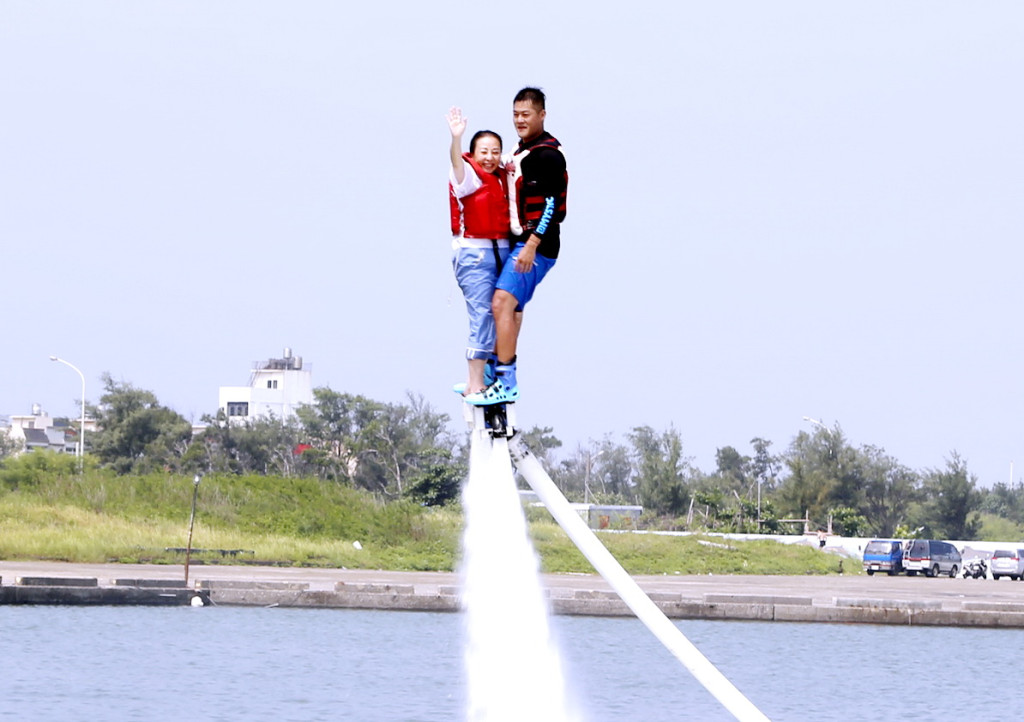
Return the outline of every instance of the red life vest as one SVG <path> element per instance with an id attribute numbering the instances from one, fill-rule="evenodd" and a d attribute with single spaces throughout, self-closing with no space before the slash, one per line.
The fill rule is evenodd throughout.
<path id="1" fill-rule="evenodd" d="M 501 166 L 495 173 L 487 173 L 472 159 L 469 153 L 464 153 L 463 158 L 474 170 L 483 183 L 482 187 L 460 200 L 456 198 L 451 184 L 449 182 L 449 193 L 451 217 L 451 228 L 453 235 L 457 236 L 461 233 L 465 238 L 486 239 L 503 239 L 508 237 L 510 229 L 507 173 Z"/>
<path id="2" fill-rule="evenodd" d="M 544 137 L 524 151 L 517 151 L 513 158 L 516 166 L 515 181 L 515 191 L 518 222 L 519 229 L 512 229 L 527 235 L 536 229 L 545 208 L 545 199 L 543 195 L 523 194 L 523 178 L 521 168 L 522 163 L 526 156 L 540 148 L 549 148 L 562 153 L 561 144 L 549 134 Z M 563 178 L 560 191 L 556 198 L 553 221 L 558 224 L 565 219 L 567 206 L 567 195 L 568 175 L 566 171 Z"/>

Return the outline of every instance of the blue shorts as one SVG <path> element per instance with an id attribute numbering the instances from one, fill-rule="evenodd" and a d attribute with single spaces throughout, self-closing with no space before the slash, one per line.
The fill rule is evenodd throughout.
<path id="1" fill-rule="evenodd" d="M 498 269 L 493 249 L 457 248 L 453 255 L 453 266 L 457 282 L 464 295 L 468 313 L 470 330 L 466 353 L 466 359 L 485 359 L 490 357 L 494 350 L 496 338 L 495 324 L 491 308 L 491 304 L 498 274 Z M 503 262 L 508 258 L 509 248 L 499 248 L 499 254 Z"/>
<path id="2" fill-rule="evenodd" d="M 527 272 L 516 272 L 515 267 L 515 261 L 523 244 L 518 244 L 507 261 L 497 282 L 496 287 L 509 293 L 517 299 L 518 303 L 516 311 L 522 311 L 525 306 L 532 298 L 537 287 L 550 270 L 554 267 L 556 260 L 536 253 L 533 268 Z"/>

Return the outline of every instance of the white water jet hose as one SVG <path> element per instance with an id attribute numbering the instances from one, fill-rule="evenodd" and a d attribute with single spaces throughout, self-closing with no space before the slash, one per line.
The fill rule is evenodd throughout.
<path id="1" fill-rule="evenodd" d="M 704 687 L 740 722 L 767 722 L 768 718 L 741 693 L 684 635 L 643 591 L 605 547 L 560 492 L 536 458 L 516 435 L 508 444 L 518 469 L 559 524 L 587 559 L 643 623 Z"/>
<path id="2" fill-rule="evenodd" d="M 581 722 L 567 694 L 560 650 L 552 637 L 548 609 L 539 574 L 539 561 L 530 540 L 505 438 L 483 439 L 473 434 L 469 476 L 463 489 L 463 505 L 466 521 L 463 538 L 463 556 L 460 565 L 465 638 L 464 659 L 467 686 L 465 722 Z"/>

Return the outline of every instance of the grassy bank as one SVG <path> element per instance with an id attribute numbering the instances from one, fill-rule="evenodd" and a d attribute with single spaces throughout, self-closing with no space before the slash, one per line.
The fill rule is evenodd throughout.
<path id="1" fill-rule="evenodd" d="M 408 501 L 381 502 L 365 492 L 315 480 L 258 476 L 208 476 L 200 484 L 192 544 L 193 560 L 209 563 L 247 563 L 402 570 L 454 570 L 458 563 L 462 519 L 459 508 L 425 508 Z M 181 563 L 184 555 L 172 550 L 186 545 L 193 490 L 192 478 L 159 474 L 122 478 L 93 468 L 78 476 L 59 459 L 48 464 L 39 459 L 14 467 L 9 461 L 0 471 L 0 559 L 29 559 L 86 562 Z M 703 545 L 697 537 L 619 534 L 602 536 L 602 541 L 631 574 L 823 574 L 839 572 L 838 558 L 808 547 L 784 545 L 769 541 Z M 529 527 L 544 571 L 558 573 L 591 573 L 593 569 L 549 516 L 531 510 Z M 220 550 L 234 551 L 237 555 L 224 556 Z"/>

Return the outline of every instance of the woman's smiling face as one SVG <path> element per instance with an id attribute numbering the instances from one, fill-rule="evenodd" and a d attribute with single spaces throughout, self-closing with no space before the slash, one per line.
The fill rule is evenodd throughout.
<path id="1" fill-rule="evenodd" d="M 471 154 L 472 159 L 487 173 L 492 173 L 496 171 L 501 162 L 501 157 L 502 147 L 500 141 L 496 138 L 492 136 L 483 136 L 477 139 Z"/>

